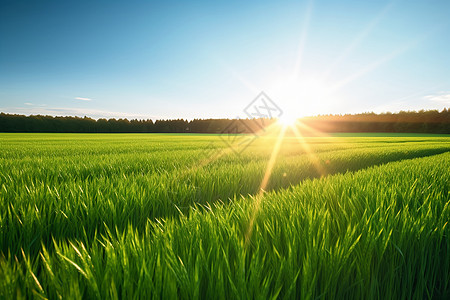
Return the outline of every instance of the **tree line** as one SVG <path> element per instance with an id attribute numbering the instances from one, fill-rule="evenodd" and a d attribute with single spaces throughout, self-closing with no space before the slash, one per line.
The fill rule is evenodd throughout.
<path id="1" fill-rule="evenodd" d="M 100 119 L 96 120 L 88 117 L 58 117 L 38 115 L 27 116 L 14 114 L 0 113 L 0 132 L 44 132 L 79 133 L 253 133 L 274 123 L 275 119 L 196 119 L 188 121 L 183 119 L 161 120 L 152 121 L 151 119 L 143 120 L 131 119 Z M 337 132 L 381 132 L 404 133 L 443 133 L 450 134 L 450 112 L 448 108 L 441 110 L 401 111 L 397 113 L 386 113 L 376 114 L 372 112 L 368 113 L 337 115 L 322 115 L 300 119 L 300 124 L 307 125 L 301 127 L 328 133 Z"/>

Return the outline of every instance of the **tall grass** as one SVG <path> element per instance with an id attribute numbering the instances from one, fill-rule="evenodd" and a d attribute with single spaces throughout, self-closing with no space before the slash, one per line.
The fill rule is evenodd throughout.
<path id="1" fill-rule="evenodd" d="M 115 298 L 153 297 L 158 298 L 334 298 L 426 298 L 447 296 L 450 290 L 449 185 L 450 153 L 438 154 L 449 150 L 448 141 L 431 139 L 426 144 L 418 140 L 390 140 L 390 144 L 372 139 L 334 140 L 310 139 L 315 156 L 308 155 L 295 140 L 287 140 L 277 162 L 266 195 L 257 194 L 271 149 L 255 143 L 240 157 L 227 155 L 200 168 L 194 168 L 203 159 L 200 146 L 210 141 L 203 136 L 181 144 L 163 136 L 143 143 L 132 139 L 130 148 L 122 144 L 128 137 L 101 147 L 96 140 L 60 152 L 58 141 L 44 139 L 33 154 L 24 151 L 9 159 L 3 151 L 1 170 L 1 221 L 0 296 L 76 297 Z M 26 146 L 26 142 L 9 140 L 7 152 Z M 409 161 L 404 159 L 434 155 Z M 370 167 L 355 173 L 347 172 Z M 109 150 L 118 147 L 123 151 Z M 317 171 L 317 161 L 322 172 Z"/>

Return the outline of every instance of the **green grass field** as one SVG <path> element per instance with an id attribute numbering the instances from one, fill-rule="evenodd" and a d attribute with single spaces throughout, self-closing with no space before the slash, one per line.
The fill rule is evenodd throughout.
<path id="1" fill-rule="evenodd" d="M 270 298 L 295 299 L 359 298 L 364 299 L 449 299 L 450 292 L 450 137 L 429 135 L 341 134 L 328 137 L 258 137 L 241 154 L 234 153 L 218 135 L 146 134 L 0 134 L 0 298 L 99 298 L 265 299 Z"/>

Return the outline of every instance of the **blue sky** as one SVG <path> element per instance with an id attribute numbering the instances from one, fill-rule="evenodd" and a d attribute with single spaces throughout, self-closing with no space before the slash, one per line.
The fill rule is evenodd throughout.
<path id="1" fill-rule="evenodd" d="M 208 118 L 245 116 L 243 109 L 263 90 L 284 110 L 297 116 L 333 113 L 347 113 L 431 109 L 441 109 L 450 105 L 450 1 L 333 1 L 327 0 L 301 1 L 22 1 L 0 1 L 0 111 L 12 113 L 137 118 Z"/>

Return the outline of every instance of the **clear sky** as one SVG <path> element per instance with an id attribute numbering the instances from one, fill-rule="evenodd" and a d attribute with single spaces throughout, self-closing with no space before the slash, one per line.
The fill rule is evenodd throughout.
<path id="1" fill-rule="evenodd" d="M 208 118 L 245 116 L 242 111 L 262 90 L 286 112 L 300 116 L 331 113 L 348 113 L 450 108 L 450 0 L 410 1 L 335 1 L 327 0 L 305 1 L 94 1 L 10 1 L 0 0 L 0 111 L 9 113 L 141 118 Z"/>

